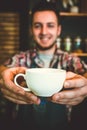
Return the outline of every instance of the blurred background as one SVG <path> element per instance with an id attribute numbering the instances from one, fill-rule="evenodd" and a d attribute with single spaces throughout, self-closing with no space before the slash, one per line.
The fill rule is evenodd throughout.
<path id="1" fill-rule="evenodd" d="M 32 41 L 31 37 L 29 33 L 29 26 L 30 14 L 32 10 L 32 7 L 40 1 L 41 0 L 7 0 L 9 1 L 4 0 L 0 0 L 0 64 L 7 59 L 7 58 L 20 50 L 24 50 L 28 49 L 32 46 L 31 41 Z M 87 1 L 85 0 L 46 0 L 49 1 L 56 2 L 56 4 L 60 10 L 61 14 L 62 22 L 62 32 L 60 38 L 58 38 L 58 42 L 59 46 L 60 47 L 64 50 L 71 52 L 80 52 L 80 53 L 84 52 L 84 54 L 79 54 L 79 56 L 83 56 L 86 61 L 86 59 L 84 56 L 86 56 L 87 48 Z M 68 40 L 68 45 L 67 43 Z M 76 43 L 79 42 L 81 43 Z M 67 49 L 68 47 L 68 51 Z M 70 42 L 72 43 L 69 43 Z M 79 44 L 81 45 L 78 45 Z"/>
<path id="2" fill-rule="evenodd" d="M 32 7 L 40 1 L 41 0 L 0 0 L 0 64 L 3 64 L 4 61 L 11 56 L 20 51 L 23 51 L 31 48 L 32 46 L 32 40 L 31 36 L 29 32 L 30 19 L 30 15 L 32 11 Z M 60 12 L 62 23 L 62 32 L 60 37 L 58 38 L 57 39 L 57 43 L 59 47 L 60 48 L 64 50 L 79 56 L 80 57 L 87 63 L 87 0 L 47 0 L 49 3 L 49 1 L 56 2 L 56 4 L 60 10 Z M 9 128 L 10 129 L 13 124 L 13 120 L 15 119 L 16 113 L 15 104 L 12 103 L 3 98 L 1 94 L 0 95 L 0 130 L 5 130 L 5 128 Z M 76 123 L 82 123 L 83 118 L 85 119 L 87 115 L 85 115 L 85 114 L 87 107 L 86 101 L 84 101 L 84 102 L 77 106 L 73 111 L 72 120 L 74 116 L 76 120 L 74 120 L 74 122 L 72 124 L 76 125 Z M 5 124 L 5 125 L 2 124 L 6 123 Z M 80 114 L 83 113 L 82 115 Z"/>

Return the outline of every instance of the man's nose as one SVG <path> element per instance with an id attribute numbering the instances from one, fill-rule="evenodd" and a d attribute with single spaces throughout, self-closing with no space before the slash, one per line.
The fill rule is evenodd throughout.
<path id="1" fill-rule="evenodd" d="M 41 32 L 42 34 L 46 34 L 47 32 L 47 27 L 45 25 L 43 28 L 42 26 Z"/>

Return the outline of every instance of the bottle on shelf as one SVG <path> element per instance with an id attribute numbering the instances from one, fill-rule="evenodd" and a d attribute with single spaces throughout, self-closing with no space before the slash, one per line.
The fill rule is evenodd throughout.
<path id="1" fill-rule="evenodd" d="M 57 39 L 57 46 L 60 50 L 61 48 L 61 42 L 62 40 L 59 36 Z"/>
<path id="2" fill-rule="evenodd" d="M 80 36 L 78 36 L 74 39 L 73 52 L 78 53 L 82 53 L 83 52 L 82 47 L 82 40 Z"/>
<path id="3" fill-rule="evenodd" d="M 72 50 L 72 41 L 70 37 L 68 35 L 66 38 L 65 36 L 64 43 L 64 51 L 71 52 Z"/>
<path id="4" fill-rule="evenodd" d="M 84 52 L 87 53 L 87 38 L 84 39 L 84 45 L 85 43 L 84 47 L 85 45 L 84 49 Z"/>

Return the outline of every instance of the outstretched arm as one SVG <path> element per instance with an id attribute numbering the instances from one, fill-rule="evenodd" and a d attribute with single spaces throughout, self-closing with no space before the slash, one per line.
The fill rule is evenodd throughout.
<path id="1" fill-rule="evenodd" d="M 1 74 L 0 85 L 1 91 L 4 97 L 8 99 L 13 102 L 17 103 L 18 104 L 30 104 L 35 103 L 33 104 L 38 104 L 40 103 L 40 99 L 32 93 L 30 92 L 26 92 L 22 89 L 16 86 L 13 81 L 14 80 L 14 76 L 19 73 L 25 73 L 26 68 L 24 67 L 16 67 L 14 68 L 3 68 L 5 69 L 1 72 L 0 76 Z"/>
<path id="2" fill-rule="evenodd" d="M 72 105 L 76 105 L 82 102 L 87 96 L 87 80 L 84 76 L 78 75 L 74 73 L 70 72 L 67 72 L 66 80 L 64 84 L 64 88 L 63 91 L 60 92 L 53 95 L 50 99 L 52 102 L 63 104 Z M 86 73 L 85 76 L 87 75 Z"/>

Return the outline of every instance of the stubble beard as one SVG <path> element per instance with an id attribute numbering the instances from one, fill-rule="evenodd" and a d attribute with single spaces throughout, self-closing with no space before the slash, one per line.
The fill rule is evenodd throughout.
<path id="1" fill-rule="evenodd" d="M 38 49 L 44 51 L 51 49 L 56 43 L 56 41 L 54 42 L 49 46 L 48 47 L 44 47 L 35 42 L 37 50 Z"/>

